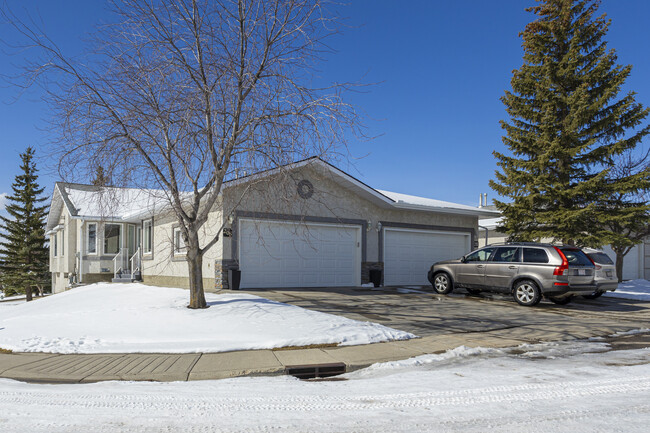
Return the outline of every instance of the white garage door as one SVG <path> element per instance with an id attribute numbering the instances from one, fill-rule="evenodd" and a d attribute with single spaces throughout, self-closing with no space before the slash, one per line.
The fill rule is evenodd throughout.
<path id="1" fill-rule="evenodd" d="M 470 235 L 465 233 L 385 228 L 384 233 L 384 284 L 388 286 L 393 285 L 428 285 L 427 273 L 433 263 L 438 261 L 458 258 L 470 251 Z"/>
<path id="2" fill-rule="evenodd" d="M 361 230 L 359 226 L 347 226 L 332 224 L 302 224 L 287 222 L 251 220 L 244 219 L 239 222 L 239 266 L 242 273 L 240 287 L 245 288 L 319 287 L 336 286 L 355 286 L 360 284 L 361 248 Z"/>
<path id="3" fill-rule="evenodd" d="M 643 248 L 642 244 L 636 246 L 624 257 L 623 264 L 623 279 L 628 280 L 643 278 L 641 272 L 642 268 Z M 616 256 L 610 246 L 607 246 L 602 249 L 615 263 Z"/>

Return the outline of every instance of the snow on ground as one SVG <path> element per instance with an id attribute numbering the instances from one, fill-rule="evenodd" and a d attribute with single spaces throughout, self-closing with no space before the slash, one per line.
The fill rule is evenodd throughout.
<path id="1" fill-rule="evenodd" d="M 619 284 L 617 290 L 614 292 L 607 292 L 602 296 L 614 297 L 637 300 L 650 301 L 650 281 L 643 279 L 624 281 Z"/>
<path id="2" fill-rule="evenodd" d="M 142 284 L 115 284 L 99 283 L 75 289 L 40 300 L 3 309 L 0 318 L 0 348 L 18 351 L 33 351 L 59 353 L 95 353 L 158 352 L 173 353 L 214 352 L 337 343 L 349 345 L 413 338 L 415 335 L 370 322 L 362 322 L 281 303 L 244 293 L 206 294 L 206 299 L 211 308 L 200 310 L 188 310 L 189 291 L 180 289 L 147 286 Z"/>
<path id="3" fill-rule="evenodd" d="M 216 381 L 162 383 L 132 382 L 107 382 L 94 384 L 58 385 L 29 384 L 0 379 L 0 427 L 3 432 L 157 432 L 161 431 L 206 432 L 220 431 L 237 432 L 287 431 L 292 432 L 501 432 L 646 432 L 650 421 L 650 349 L 605 352 L 607 344 L 594 342 L 565 342 L 521 346 L 515 349 L 469 349 L 461 347 L 445 353 L 378 365 L 345 375 L 340 381 L 301 381 L 287 376 L 228 379 Z"/>

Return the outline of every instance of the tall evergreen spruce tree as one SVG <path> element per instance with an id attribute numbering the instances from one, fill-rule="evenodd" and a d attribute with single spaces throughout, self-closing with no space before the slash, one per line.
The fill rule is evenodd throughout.
<path id="1" fill-rule="evenodd" d="M 6 207 L 9 217 L 0 216 L 0 268 L 2 284 L 7 292 L 26 293 L 27 301 L 31 300 L 32 288 L 37 287 L 43 289 L 50 286 L 50 276 L 48 267 L 49 251 L 46 245 L 45 232 L 45 220 L 47 213 L 47 206 L 39 205 L 47 199 L 41 196 L 44 190 L 38 186 L 37 179 L 37 169 L 33 160 L 34 150 L 29 146 L 26 151 L 20 155 L 22 162 L 21 167 L 22 173 L 16 177 L 12 187 L 13 192 L 7 199 L 9 203 Z"/>
<path id="2" fill-rule="evenodd" d="M 604 15 L 594 17 L 600 1 L 544 0 L 526 10 L 539 16 L 519 35 L 523 38 L 524 63 L 514 74 L 511 81 L 512 91 L 507 91 L 502 99 L 511 121 L 500 123 L 506 134 L 502 140 L 510 150 L 511 156 L 494 151 L 499 169 L 489 185 L 502 196 L 511 199 L 510 203 L 494 201 L 504 218 L 502 230 L 509 234 L 511 240 L 537 240 L 543 238 L 553 238 L 565 243 L 597 246 L 611 242 L 611 237 L 605 223 L 618 215 L 621 210 L 606 202 L 612 193 L 628 194 L 643 188 L 643 176 L 620 179 L 608 176 L 617 155 L 636 147 L 650 129 L 641 126 L 649 111 L 635 101 L 633 91 L 618 100 L 617 96 L 632 67 L 618 65 L 615 51 L 608 49 L 604 39 L 610 22 Z"/>

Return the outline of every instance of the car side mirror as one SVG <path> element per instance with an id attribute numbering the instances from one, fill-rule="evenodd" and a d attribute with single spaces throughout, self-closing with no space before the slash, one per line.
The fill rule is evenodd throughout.
<path id="1" fill-rule="evenodd" d="M 460 259 L 461 263 L 465 263 L 466 261 L 466 257 L 464 256 L 463 255 Z"/>

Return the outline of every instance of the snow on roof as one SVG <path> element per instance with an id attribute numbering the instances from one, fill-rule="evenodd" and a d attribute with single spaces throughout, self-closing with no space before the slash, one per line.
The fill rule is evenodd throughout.
<path id="1" fill-rule="evenodd" d="M 169 203 L 166 193 L 161 190 L 111 187 L 102 187 L 74 184 L 61 184 L 61 188 L 64 190 L 71 207 L 71 213 L 75 216 L 91 218 L 129 219 L 147 214 L 153 215 L 156 211 L 159 211 Z"/>
<path id="2" fill-rule="evenodd" d="M 434 199 L 381 190 L 377 190 L 378 192 L 395 201 L 395 205 L 398 207 L 417 207 L 442 209 L 450 211 L 454 213 L 467 213 L 478 214 L 483 213 L 489 215 L 493 215 L 494 211 L 485 210 L 476 207 L 450 202 Z"/>

